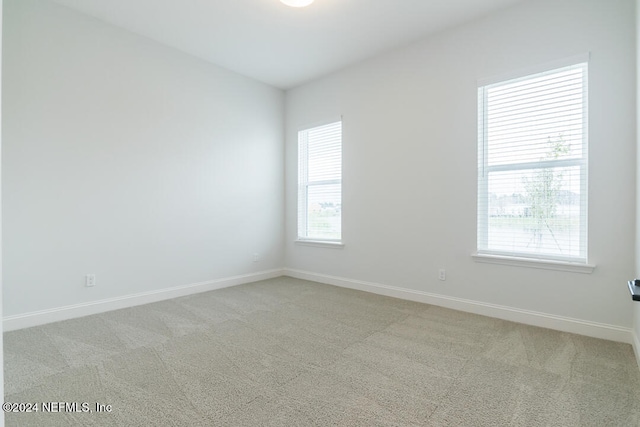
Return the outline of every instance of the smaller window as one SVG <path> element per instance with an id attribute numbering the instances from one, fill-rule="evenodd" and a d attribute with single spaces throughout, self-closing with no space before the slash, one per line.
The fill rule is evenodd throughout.
<path id="1" fill-rule="evenodd" d="M 337 242 L 341 242 L 342 178 L 342 121 L 303 130 L 298 133 L 298 240 Z"/>

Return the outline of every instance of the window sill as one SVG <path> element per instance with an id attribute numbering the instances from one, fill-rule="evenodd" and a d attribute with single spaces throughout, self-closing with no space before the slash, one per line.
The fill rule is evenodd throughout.
<path id="1" fill-rule="evenodd" d="M 506 265 L 520 267 L 533 268 L 572 272 L 586 274 L 591 274 L 596 267 L 595 265 L 558 261 L 532 259 L 528 258 L 504 256 L 488 254 L 480 254 L 476 253 L 471 255 L 476 262 L 496 264 Z"/>
<path id="2" fill-rule="evenodd" d="M 294 243 L 297 245 L 305 246 L 320 247 L 336 249 L 340 249 L 344 248 L 344 244 L 341 242 L 319 241 L 317 240 L 296 240 Z"/>

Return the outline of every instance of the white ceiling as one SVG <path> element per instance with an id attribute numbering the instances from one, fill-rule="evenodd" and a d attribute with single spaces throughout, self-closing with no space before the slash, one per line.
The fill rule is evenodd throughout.
<path id="1" fill-rule="evenodd" d="M 278 0 L 53 0 L 61 4 L 181 50 L 226 68 L 283 89 L 287 89 L 396 47 L 401 46 L 443 29 L 460 24 L 522 0 L 317 0 L 308 8 L 293 8 L 285 6 Z"/>

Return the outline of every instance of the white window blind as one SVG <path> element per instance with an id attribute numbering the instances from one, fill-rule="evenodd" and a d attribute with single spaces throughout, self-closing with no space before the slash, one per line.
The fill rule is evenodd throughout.
<path id="1" fill-rule="evenodd" d="M 479 87 L 478 92 L 478 154 L 478 253 L 587 263 L 587 80 L 588 64 L 584 62 L 565 67 Z"/>
<path id="2" fill-rule="evenodd" d="M 298 171 L 298 239 L 337 242 L 341 240 L 342 180 L 342 121 L 332 123 L 300 131 L 298 137 L 299 166 Z"/>

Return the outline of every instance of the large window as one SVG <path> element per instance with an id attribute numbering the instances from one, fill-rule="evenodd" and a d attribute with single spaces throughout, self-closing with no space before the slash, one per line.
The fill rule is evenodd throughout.
<path id="1" fill-rule="evenodd" d="M 337 242 L 341 241 L 342 180 L 342 121 L 332 123 L 300 131 L 298 135 L 298 156 L 299 160 L 298 177 L 298 240 Z"/>
<path id="2" fill-rule="evenodd" d="M 480 85 L 478 91 L 479 112 L 478 121 L 478 253 L 585 263 L 587 258 L 587 62 L 583 62 L 509 80 Z"/>

